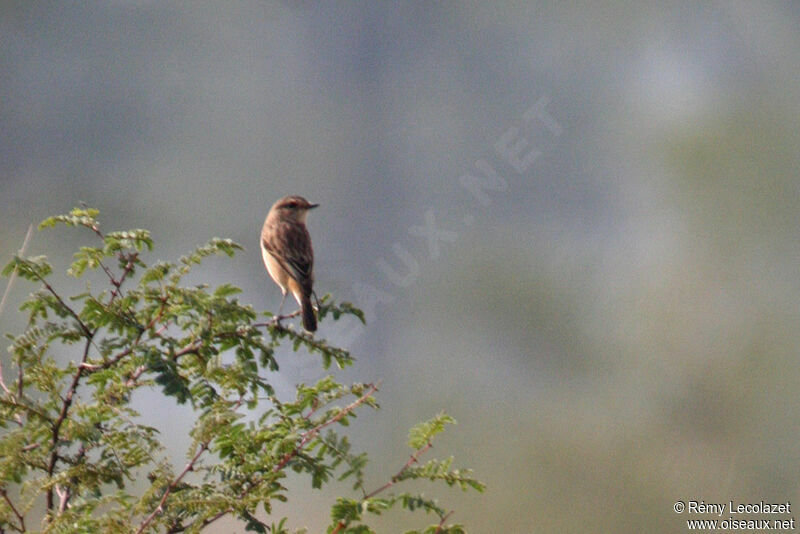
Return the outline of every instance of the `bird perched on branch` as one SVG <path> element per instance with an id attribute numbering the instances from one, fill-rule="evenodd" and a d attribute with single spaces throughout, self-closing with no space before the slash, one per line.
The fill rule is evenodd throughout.
<path id="1" fill-rule="evenodd" d="M 271 207 L 263 226 L 261 236 L 261 248 L 263 260 L 270 276 L 281 289 L 283 296 L 278 312 L 279 316 L 289 290 L 300 306 L 303 327 L 311 333 L 317 330 L 316 314 L 311 302 L 313 291 L 313 251 L 310 236 L 305 224 L 308 211 L 320 205 L 309 203 L 304 197 L 291 195 L 280 199 Z"/>

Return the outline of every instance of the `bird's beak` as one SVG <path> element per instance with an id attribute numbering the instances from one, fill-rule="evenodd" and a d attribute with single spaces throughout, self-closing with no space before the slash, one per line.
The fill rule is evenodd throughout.
<path id="1" fill-rule="evenodd" d="M 307 209 L 313 209 L 319 206 L 321 204 L 317 203 L 314 203 L 316 204 L 310 204 Z"/>

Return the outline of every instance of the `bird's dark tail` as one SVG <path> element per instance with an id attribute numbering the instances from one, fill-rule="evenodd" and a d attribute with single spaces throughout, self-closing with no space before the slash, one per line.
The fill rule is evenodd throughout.
<path id="1" fill-rule="evenodd" d="M 317 331 L 317 321 L 315 312 L 309 295 L 303 295 L 301 304 L 302 314 L 302 320 L 303 326 L 307 331 L 312 332 Z"/>

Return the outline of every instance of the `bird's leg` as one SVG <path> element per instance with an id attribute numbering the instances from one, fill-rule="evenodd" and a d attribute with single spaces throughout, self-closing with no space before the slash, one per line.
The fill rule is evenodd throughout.
<path id="1" fill-rule="evenodd" d="M 281 319 L 281 315 L 282 307 L 283 306 L 286 299 L 286 294 L 287 294 L 284 290 L 281 302 L 279 306 L 278 312 L 275 318 L 279 321 Z"/>

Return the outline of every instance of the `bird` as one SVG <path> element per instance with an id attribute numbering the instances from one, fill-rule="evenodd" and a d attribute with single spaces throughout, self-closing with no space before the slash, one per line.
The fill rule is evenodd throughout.
<path id="1" fill-rule="evenodd" d="M 283 296 L 278 311 L 279 317 L 288 292 L 290 291 L 300 306 L 303 328 L 309 332 L 314 332 L 317 328 L 316 314 L 311 302 L 314 278 L 313 271 L 313 250 L 310 235 L 305 224 L 306 218 L 309 211 L 320 205 L 311 203 L 301 196 L 291 195 L 282 198 L 272 205 L 265 220 L 261 234 L 261 248 L 263 261 L 272 280 L 280 287 Z"/>

